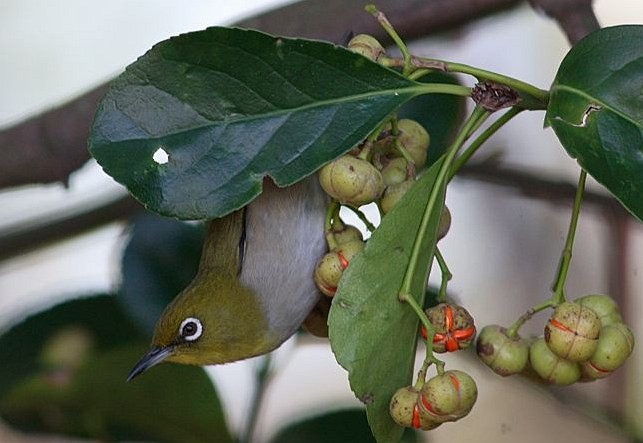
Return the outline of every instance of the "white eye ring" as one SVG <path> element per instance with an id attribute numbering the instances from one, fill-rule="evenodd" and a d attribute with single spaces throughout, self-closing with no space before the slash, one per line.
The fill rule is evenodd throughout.
<path id="1" fill-rule="evenodd" d="M 199 319 L 192 317 L 188 317 L 181 322 L 179 329 L 179 334 L 184 340 L 189 341 L 194 341 L 198 339 L 202 335 L 203 329 L 202 325 Z M 184 330 L 188 326 L 188 331 Z M 194 330 L 190 329 L 197 328 Z"/>

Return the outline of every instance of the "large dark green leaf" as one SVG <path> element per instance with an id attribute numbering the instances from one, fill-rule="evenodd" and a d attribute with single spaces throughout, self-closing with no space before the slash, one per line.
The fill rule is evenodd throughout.
<path id="1" fill-rule="evenodd" d="M 25 431 L 60 434 L 99 439 L 106 441 L 139 440 L 167 442 L 231 442 L 231 437 L 227 429 L 221 407 L 213 385 L 201 368 L 176 365 L 163 365 L 132 383 L 126 384 L 125 379 L 133 363 L 146 351 L 147 343 L 124 315 L 112 296 L 100 296 L 65 303 L 28 319 L 10 330 L 0 338 L 0 417 L 9 424 Z"/>
<path id="2" fill-rule="evenodd" d="M 148 208 L 159 213 L 185 219 L 199 219 L 221 216 L 247 203 L 260 193 L 262 177 L 269 175 L 281 186 L 292 184 L 358 143 L 403 102 L 426 91 L 421 85 L 345 49 L 323 42 L 275 37 L 255 31 L 214 27 L 175 37 L 157 44 L 116 79 L 101 102 L 95 117 L 89 142 L 90 151 L 107 173 L 126 186 L 130 192 Z M 167 162 L 154 160 L 154 153 L 167 153 Z"/>
<path id="3" fill-rule="evenodd" d="M 601 29 L 589 35 L 573 47 L 562 62 L 551 89 L 551 96 L 544 123 L 551 125 L 567 152 L 590 174 L 612 192 L 618 200 L 641 221 L 643 218 L 643 26 L 630 25 Z"/>
<path id="4" fill-rule="evenodd" d="M 348 410 L 333 411 L 322 415 L 309 418 L 288 426 L 271 439 L 270 443 L 370 443 L 374 442 L 364 411 L 356 409 L 346 409 Z M 401 442 L 408 443 L 414 443 L 418 441 L 418 433 L 408 429 Z"/>
<path id="5" fill-rule="evenodd" d="M 125 249 L 122 261 L 122 284 L 116 298 L 145 333 L 151 334 L 156 323 L 166 305 L 182 290 L 187 286 L 197 272 L 205 230 L 200 227 L 175 220 L 152 215 L 144 215 L 135 220 L 132 227 L 129 241 Z"/>
<path id="6" fill-rule="evenodd" d="M 366 404 L 368 420 L 375 437 L 379 443 L 398 442 L 404 429 L 395 424 L 389 414 L 389 402 L 395 390 L 411 383 L 419 319 L 411 308 L 397 299 L 420 224 L 439 170 L 444 161 L 442 156 L 419 180 L 384 218 L 368 242 L 363 252 L 354 258 L 342 277 L 332 305 L 329 320 L 329 328 L 331 347 L 339 363 L 349 371 L 349 380 L 356 397 Z M 421 251 L 411 292 L 419 305 L 423 305 L 429 268 L 432 260 L 439 217 L 443 205 L 445 188 L 441 186 L 437 191 L 437 200 L 432 209 L 425 239 L 421 246 Z"/>

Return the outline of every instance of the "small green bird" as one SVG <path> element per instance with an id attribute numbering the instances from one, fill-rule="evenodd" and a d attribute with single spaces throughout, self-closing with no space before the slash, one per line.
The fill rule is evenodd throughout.
<path id="1" fill-rule="evenodd" d="M 211 221 L 206 235 L 198 272 L 194 279 L 166 308 L 156 325 L 150 352 L 141 358 L 128 375 L 128 381 L 162 361 L 198 365 L 207 365 L 227 363 L 263 354 L 275 349 L 296 332 L 319 298 L 319 292 L 312 279 L 317 260 L 325 253 L 324 222 L 327 200 L 314 175 L 290 187 L 280 188 L 265 179 L 263 193 L 247 206 L 229 215 Z"/>

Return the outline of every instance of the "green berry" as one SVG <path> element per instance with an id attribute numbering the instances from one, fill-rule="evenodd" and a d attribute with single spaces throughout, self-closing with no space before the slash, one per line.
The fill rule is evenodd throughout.
<path id="1" fill-rule="evenodd" d="M 527 365 L 529 354 L 529 347 L 526 341 L 519 337 L 511 337 L 507 336 L 505 327 L 497 325 L 488 325 L 481 330 L 478 336 L 476 344 L 476 349 L 479 359 L 497 374 L 503 376 L 513 375 L 522 372 Z"/>
<path id="2" fill-rule="evenodd" d="M 592 309 L 599 317 L 602 326 L 622 322 L 622 320 L 617 303 L 608 295 L 596 294 L 588 294 L 573 301 L 582 306 Z"/>
<path id="3" fill-rule="evenodd" d="M 353 52 L 360 54 L 376 62 L 385 52 L 383 46 L 372 36 L 365 34 L 358 34 L 349 41 L 347 48 Z"/>
<path id="4" fill-rule="evenodd" d="M 469 413 L 476 401 L 477 397 L 477 387 L 474 380 L 467 373 L 457 370 L 446 371 L 443 375 L 438 375 L 428 380 L 422 388 L 418 401 L 420 413 L 432 421 L 440 423 L 450 421 L 455 421 L 465 416 Z"/>
<path id="5" fill-rule="evenodd" d="M 388 186 L 379 202 L 380 208 L 385 215 L 392 210 L 394 206 L 398 203 L 413 185 L 415 183 L 415 179 L 410 179 L 400 183 Z"/>
<path id="6" fill-rule="evenodd" d="M 359 206 L 373 202 L 380 197 L 384 190 L 385 185 L 380 172 L 370 163 L 364 160 L 347 155 L 335 160 L 322 167 L 319 174 L 319 178 L 321 186 L 328 195 L 344 204 L 355 206 Z"/>
<path id="7" fill-rule="evenodd" d="M 398 129 L 399 133 L 398 137 L 401 144 L 406 149 L 413 159 L 417 170 L 421 169 L 426 163 L 428 149 L 430 142 L 430 136 L 424 127 L 416 121 L 408 119 L 402 119 L 398 121 Z"/>
<path id="8" fill-rule="evenodd" d="M 314 276 L 314 280 L 319 290 L 324 294 L 330 297 L 333 297 L 337 289 L 339 282 L 344 271 L 348 266 L 353 257 L 364 248 L 364 243 L 359 240 L 353 240 L 339 246 L 336 250 L 326 253 L 318 263 L 315 269 Z"/>
<path id="9" fill-rule="evenodd" d="M 329 234 L 334 241 L 337 247 L 333 249 L 338 249 L 342 245 L 349 242 L 353 241 L 357 241 L 362 242 L 363 238 L 361 231 L 356 227 L 352 225 L 348 224 L 339 224 L 333 227 Z"/>
<path id="10" fill-rule="evenodd" d="M 552 352 L 542 337 L 531 344 L 529 352 L 530 366 L 538 375 L 542 379 L 552 384 L 561 385 L 569 385 L 574 383 L 579 380 L 581 374 L 579 365 L 575 362 L 569 361 L 564 359 Z"/>
<path id="11" fill-rule="evenodd" d="M 623 323 L 617 323 L 605 326 L 601 330 L 596 350 L 587 363 L 600 372 L 604 373 L 608 373 L 612 372 L 621 366 L 627 359 L 633 351 L 635 341 L 633 333 L 628 326 Z"/>
<path id="12" fill-rule="evenodd" d="M 407 180 L 408 176 L 408 163 L 405 159 L 400 157 L 401 158 L 395 158 L 390 160 L 382 170 L 381 172 L 384 182 L 388 186 L 390 186 L 401 183 Z"/>
<path id="13" fill-rule="evenodd" d="M 405 427 L 426 430 L 437 428 L 441 423 L 432 421 L 427 417 L 422 417 L 419 411 L 418 400 L 420 392 L 410 385 L 399 389 L 393 396 L 389 405 L 390 414 L 394 421 L 399 425 Z"/>
<path id="14" fill-rule="evenodd" d="M 577 362 L 589 359 L 596 349 L 601 326 L 600 319 L 594 311 L 577 303 L 566 302 L 557 306 L 554 312 L 545 327 L 545 340 L 551 351 L 564 359 Z"/>

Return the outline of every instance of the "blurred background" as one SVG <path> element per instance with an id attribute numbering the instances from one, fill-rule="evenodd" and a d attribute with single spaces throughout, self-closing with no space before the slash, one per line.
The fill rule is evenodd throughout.
<path id="1" fill-rule="evenodd" d="M 475 316 L 478 327 L 491 323 L 509 324 L 529 307 L 548 296 L 567 229 L 571 204 L 568 185 L 577 181 L 578 167 L 562 148 L 551 130 L 542 128 L 543 112 L 523 113 L 491 139 L 479 155 L 499 155 L 503 180 L 483 168 L 473 168 L 451 185 L 446 199 L 453 217 L 453 228 L 440 245 L 454 275 L 449 291 Z M 177 34 L 216 25 L 225 25 L 293 2 L 271 0 L 221 1 L 117 0 L 101 3 L 74 0 L 44 1 L 1 0 L 0 9 L 0 133 L 37 114 L 63 104 L 111 79 L 157 42 Z M 127 193 L 90 160 L 64 184 L 28 185 L 0 189 L 0 250 L 0 299 L 0 333 L 7 331 L 29 316 L 66 300 L 89 294 L 112 293 L 122 286 L 121 259 L 132 230 L 127 219 L 137 211 L 128 209 L 121 218 L 105 215 L 88 230 L 65 230 L 64 224 L 97 208 L 110 207 Z M 469 418 L 425 434 L 426 441 L 553 442 L 619 442 L 643 440 L 643 355 L 638 348 L 625 366 L 607 380 L 565 388 L 545 388 L 521 379 L 499 379 L 468 354 L 447 357 L 448 364 L 464 368 L 477 380 L 481 396 Z M 469 64 L 513 76 L 547 89 L 570 44 L 554 22 L 518 1 L 517 6 L 439 34 L 412 40 L 411 52 Z M 631 325 L 640 344 L 643 340 L 643 328 L 637 320 L 643 316 L 643 227 L 613 204 L 602 187 L 592 181 L 587 188 L 597 195 L 583 206 L 566 293 L 573 298 L 590 293 L 608 293 L 620 302 L 626 321 Z M 338 366 L 325 339 L 299 338 L 284 345 L 274 354 L 274 370 L 258 420 L 257 441 L 267 441 L 285 425 L 325 411 L 360 406 L 350 391 L 345 371 Z M 234 434 L 243 430 L 252 398 L 254 374 L 262 362 L 258 359 L 207 369 L 217 388 L 227 424 Z M 643 22 L 643 3 L 637 0 L 595 0 L 595 12 L 602 26 Z M 0 441 L 29 441 L 35 437 L 2 428 Z M 536 317 L 524 331 L 539 334 L 546 317 Z M 24 238 L 26 232 L 43 238 L 24 247 L 11 240 Z M 48 225 L 60 229 L 60 239 L 48 232 Z M 539 187 L 552 195 L 525 192 Z"/>

